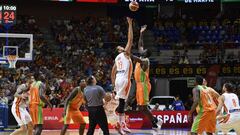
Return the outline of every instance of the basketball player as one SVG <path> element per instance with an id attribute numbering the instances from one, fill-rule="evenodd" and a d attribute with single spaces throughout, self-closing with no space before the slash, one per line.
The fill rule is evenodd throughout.
<path id="1" fill-rule="evenodd" d="M 15 118 L 17 122 L 20 127 L 20 128 L 14 131 L 11 135 L 21 135 L 27 133 L 27 135 L 32 135 L 33 129 L 32 119 L 31 119 L 30 115 L 27 110 L 28 102 L 28 98 L 29 94 L 28 93 L 30 86 L 30 81 L 28 80 L 26 81 L 24 81 L 23 84 L 19 85 L 16 92 L 14 96 L 15 97 L 13 103 L 11 110 L 13 115 Z"/>
<path id="2" fill-rule="evenodd" d="M 80 124 L 79 131 L 79 135 L 83 135 L 84 134 L 84 130 L 86 125 L 86 123 L 84 119 L 82 114 L 79 109 L 84 102 L 85 104 L 83 93 L 83 91 L 86 86 L 86 82 L 83 78 L 80 83 L 80 86 L 74 88 L 72 92 L 68 97 L 66 100 L 64 107 L 63 118 L 64 116 L 64 125 L 61 132 L 61 135 L 65 135 L 66 132 L 69 125 L 69 124 L 73 124 L 70 122 L 73 121 L 73 123 Z"/>
<path id="3" fill-rule="evenodd" d="M 118 100 L 115 99 L 116 93 L 114 90 L 112 93 L 107 93 L 107 96 L 112 98 L 111 99 L 111 100 L 107 102 L 105 102 L 104 106 L 105 110 L 108 120 L 109 123 L 113 126 L 115 126 L 117 124 L 117 120 L 118 122 L 116 111 L 115 113 L 117 106 L 118 108 L 119 103 Z"/>
<path id="4" fill-rule="evenodd" d="M 45 94 L 45 84 L 42 82 L 45 82 L 45 77 L 44 75 L 39 73 L 35 73 L 34 76 L 34 77 L 36 81 L 31 84 L 30 91 L 30 100 L 29 109 L 30 113 L 34 126 L 35 130 L 34 135 L 41 135 L 41 134 L 43 127 L 42 128 L 43 122 L 43 110 L 44 104 L 47 104 L 52 110 L 52 106 L 50 102 L 46 99 Z"/>
<path id="5" fill-rule="evenodd" d="M 119 101 L 115 98 L 116 94 L 116 92 L 114 91 L 112 92 L 108 92 L 106 93 L 106 97 L 110 97 L 111 100 L 107 102 L 108 101 L 103 100 L 105 101 L 104 104 L 104 108 L 106 113 L 107 119 L 109 124 L 114 127 L 117 126 L 118 118 L 117 114 L 116 113 L 116 108 L 118 107 L 119 103 Z M 103 133 L 101 129 L 100 130 L 99 135 L 102 135 Z"/>
<path id="6" fill-rule="evenodd" d="M 218 98 L 220 97 L 219 93 L 218 93 L 212 88 L 207 86 L 208 83 L 206 79 L 204 78 L 203 82 L 203 86 L 206 88 L 211 90 L 211 93 L 210 94 L 214 102 L 216 108 L 217 110 L 218 102 Z"/>
<path id="7" fill-rule="evenodd" d="M 213 89 L 209 89 L 205 86 L 203 86 L 204 78 L 200 76 L 197 76 L 196 79 L 196 84 L 195 89 L 194 87 L 192 91 L 193 93 L 193 98 L 194 102 L 188 115 L 189 120 L 190 120 L 191 122 L 193 113 L 196 109 L 198 106 L 198 113 L 192 125 L 191 132 L 192 135 L 196 135 L 201 134 L 205 131 L 209 135 L 213 135 L 211 134 L 215 133 L 216 127 L 216 115 L 215 111 L 216 107 L 213 100 L 211 95 L 216 92 L 213 92 Z"/>
<path id="8" fill-rule="evenodd" d="M 127 44 L 125 48 L 118 46 L 117 49 L 119 53 L 117 57 L 115 59 L 115 63 L 112 70 L 112 84 L 115 85 L 116 97 L 118 100 L 119 98 L 119 105 L 117 109 L 118 114 L 119 118 L 119 125 L 118 132 L 121 134 L 125 134 L 125 132 L 131 132 L 127 127 L 125 121 L 125 116 L 124 111 L 125 101 L 128 97 L 130 91 L 131 83 L 132 70 L 131 51 L 132 46 L 133 42 L 133 29 L 132 22 L 133 24 L 132 18 L 127 17 L 128 27 L 128 40 Z"/>
<path id="9" fill-rule="evenodd" d="M 135 70 L 134 72 L 134 76 L 136 83 L 136 98 L 139 109 L 152 123 L 152 127 L 155 128 L 161 128 L 161 126 L 156 123 L 158 123 L 158 119 L 154 117 L 153 116 L 151 112 L 150 112 L 148 108 L 149 98 L 149 94 L 151 90 L 151 86 L 149 76 L 150 63 L 149 58 L 151 56 L 151 52 L 147 49 L 144 50 L 143 37 L 143 32 L 146 30 L 147 26 L 148 25 L 145 25 L 141 27 L 139 40 L 138 45 L 138 49 L 141 56 L 140 58 L 136 57 L 137 56 L 132 55 L 133 60 L 137 61 L 136 62 Z"/>
<path id="10" fill-rule="evenodd" d="M 227 135 L 227 134 L 230 130 L 234 129 L 237 134 L 238 135 L 240 135 L 240 111 L 239 100 L 236 94 L 234 92 L 233 94 L 234 88 L 234 86 L 230 83 L 225 83 L 223 86 L 223 90 L 222 88 L 223 93 L 219 98 L 219 104 L 217 110 L 217 115 L 219 115 L 217 118 L 219 120 L 218 131 L 222 131 L 223 133 Z M 220 114 L 222 109 L 223 108 L 226 114 L 222 116 Z"/>

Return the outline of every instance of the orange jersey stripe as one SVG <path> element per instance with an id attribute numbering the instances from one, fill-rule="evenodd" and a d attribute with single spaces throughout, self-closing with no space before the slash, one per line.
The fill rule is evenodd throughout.
<path id="1" fill-rule="evenodd" d="M 78 110 L 80 108 L 84 101 L 83 93 L 81 92 L 77 92 L 79 93 L 75 96 L 76 97 L 72 99 L 69 104 L 69 107 L 73 109 Z"/>
<path id="2" fill-rule="evenodd" d="M 130 65 L 128 75 L 128 83 L 126 88 L 125 89 L 125 93 L 127 96 L 131 82 L 132 68 L 133 70 L 132 66 L 132 62 L 133 61 L 129 60 Z"/>
<path id="3" fill-rule="evenodd" d="M 40 97 L 39 94 L 39 86 L 41 82 L 34 82 L 30 88 L 30 105 L 33 104 L 35 104 L 40 105 L 41 103 Z"/>
<path id="4" fill-rule="evenodd" d="M 22 100 L 21 98 L 18 98 L 16 102 L 16 115 L 21 119 L 20 111 L 19 106 L 20 108 L 20 104 Z"/>
<path id="5" fill-rule="evenodd" d="M 136 82 L 149 82 L 150 81 L 149 76 L 149 66 L 148 69 L 145 71 L 143 71 L 141 67 L 141 64 L 137 62 L 135 66 L 134 77 Z M 144 77 L 144 81 L 143 79 Z"/>

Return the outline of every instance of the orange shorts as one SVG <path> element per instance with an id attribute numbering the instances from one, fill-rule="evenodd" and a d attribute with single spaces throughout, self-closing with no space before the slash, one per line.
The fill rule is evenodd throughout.
<path id="1" fill-rule="evenodd" d="M 43 124 L 43 107 L 41 105 L 33 104 L 31 105 L 30 105 L 29 109 L 30 115 L 32 119 L 33 124 L 35 125 L 39 124 Z"/>
<path id="2" fill-rule="evenodd" d="M 194 118 L 194 123 L 193 121 L 191 132 L 201 134 L 205 131 L 205 132 L 210 133 L 215 133 L 216 127 L 216 113 L 213 109 L 213 111 L 203 112 L 199 112 L 195 119 Z"/>
<path id="3" fill-rule="evenodd" d="M 65 117 L 64 118 L 64 124 L 85 124 L 86 123 L 82 114 L 79 110 L 68 110 Z"/>
<path id="4" fill-rule="evenodd" d="M 136 95 L 137 105 L 147 105 L 149 101 L 149 95 L 151 88 L 151 84 L 146 82 L 145 83 L 141 82 L 136 82 Z"/>

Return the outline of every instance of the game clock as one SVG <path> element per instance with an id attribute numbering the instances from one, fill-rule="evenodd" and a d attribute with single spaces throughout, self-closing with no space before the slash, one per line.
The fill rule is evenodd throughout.
<path id="1" fill-rule="evenodd" d="M 78 2 L 84 2 L 97 3 L 116 3 L 119 1 L 117 0 L 75 0 Z"/>
<path id="2" fill-rule="evenodd" d="M 0 8 L 0 24 L 6 25 L 7 24 L 16 24 L 16 15 L 17 7 L 14 5 L 1 5 Z"/>

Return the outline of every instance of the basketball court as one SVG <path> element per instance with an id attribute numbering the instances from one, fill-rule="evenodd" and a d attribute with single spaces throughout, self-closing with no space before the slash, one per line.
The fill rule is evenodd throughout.
<path id="1" fill-rule="evenodd" d="M 158 131 L 152 130 L 132 130 L 132 133 L 127 135 L 189 135 L 190 133 L 187 129 L 183 130 L 175 129 L 165 129 L 163 130 Z M 60 134 L 60 130 L 46 130 L 44 131 L 43 131 L 42 135 L 50 135 L 48 134 L 54 135 L 58 135 Z M 68 135 L 78 135 L 78 131 L 74 130 L 69 130 L 67 134 Z M 118 135 L 118 133 L 114 130 L 110 130 L 110 135 Z M 11 135 L 9 134 L 13 131 L 8 131 L 10 132 L 0 132 L 0 135 Z M 230 133 L 227 134 L 229 135 L 237 135 L 236 133 L 232 132 Z M 99 135 L 98 130 L 95 130 L 95 134 L 93 135 Z M 218 133 L 217 135 L 223 135 L 222 133 Z M 86 129 L 85 134 L 87 131 Z"/>
<path id="2" fill-rule="evenodd" d="M 157 132 L 153 130 L 132 130 L 133 133 L 129 134 L 130 135 L 187 135 L 188 133 L 188 131 L 187 130 L 183 131 L 185 130 L 162 130 Z M 58 135 L 60 134 L 60 130 L 47 130 L 42 133 L 42 135 L 47 135 L 49 134 L 54 135 Z M 74 130 L 70 130 L 67 135 L 78 135 L 78 131 Z M 118 133 L 114 130 L 110 130 L 110 134 L 113 135 L 118 135 Z M 0 135 L 8 135 L 11 133 L 9 132 L 4 132 L 0 133 Z M 95 134 L 93 135 L 98 135 L 98 130 L 95 130 Z M 87 132 L 86 130 L 85 133 Z"/>

